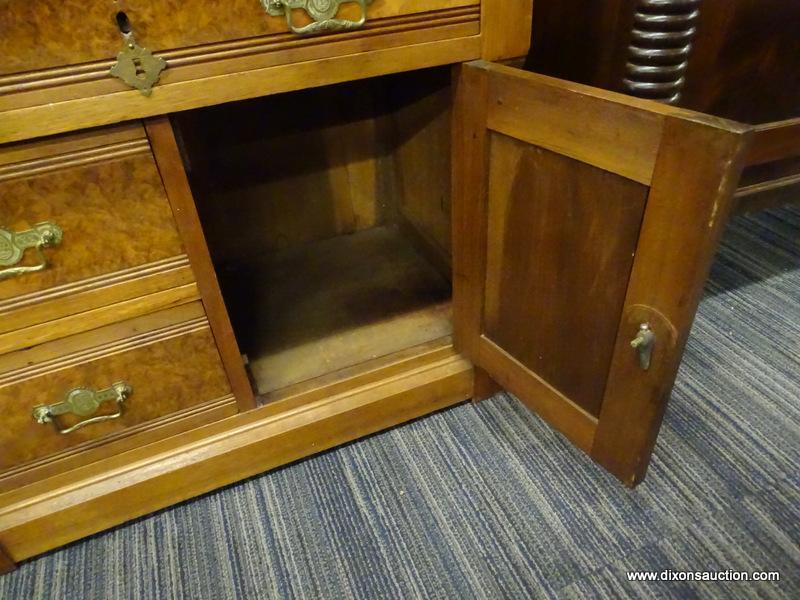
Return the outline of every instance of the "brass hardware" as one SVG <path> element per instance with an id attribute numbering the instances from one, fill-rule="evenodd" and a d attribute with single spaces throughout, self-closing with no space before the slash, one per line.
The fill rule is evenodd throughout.
<path id="1" fill-rule="evenodd" d="M 289 28 L 293 33 L 301 35 L 311 35 L 330 32 L 354 30 L 363 26 L 366 21 L 367 13 L 366 5 L 370 4 L 373 0 L 261 0 L 262 4 L 270 16 L 280 16 L 285 15 Z M 334 18 L 339 9 L 340 5 L 349 2 L 356 2 L 361 8 L 361 16 L 359 20 L 355 21 Z M 303 9 L 314 20 L 310 24 L 299 27 L 295 26 L 292 14 L 293 9 Z"/>
<path id="2" fill-rule="evenodd" d="M 630 343 L 631 347 L 637 350 L 640 367 L 644 370 L 648 370 L 650 366 L 651 362 L 653 348 L 655 344 L 656 338 L 655 334 L 651 329 L 649 323 L 641 323 L 636 337 Z"/>
<path id="3" fill-rule="evenodd" d="M 132 387 L 125 382 L 118 382 L 106 389 L 98 391 L 86 388 L 78 388 L 68 391 L 63 401 L 49 405 L 40 405 L 33 408 L 33 418 L 40 424 L 53 423 L 59 434 L 67 434 L 87 425 L 118 418 L 123 414 L 123 404 L 133 392 Z M 56 417 L 67 414 L 72 414 L 82 417 L 89 417 L 69 427 L 61 428 Z M 117 408 L 116 412 L 109 414 L 92 417 L 97 411 L 101 404 L 110 401 L 116 402 Z"/>
<path id="4" fill-rule="evenodd" d="M 121 34 L 124 40 L 123 50 L 117 54 L 117 62 L 110 68 L 110 73 L 130 86 L 139 90 L 145 96 L 151 96 L 153 85 L 159 80 L 161 72 L 167 67 L 166 62 L 163 58 L 154 56 L 150 50 L 137 44 L 126 15 L 118 13 L 117 19 L 120 26 Z"/>
<path id="5" fill-rule="evenodd" d="M 36 225 L 31 229 L 19 232 L 14 232 L 0 227 L 0 267 L 8 267 L 0 271 L 0 280 L 9 278 L 27 273 L 44 270 L 48 265 L 47 259 L 43 252 L 43 248 L 59 245 L 62 240 L 63 232 L 55 223 L 43 222 Z M 38 259 L 38 264 L 31 266 L 14 266 L 22 260 L 26 249 L 34 249 Z"/>

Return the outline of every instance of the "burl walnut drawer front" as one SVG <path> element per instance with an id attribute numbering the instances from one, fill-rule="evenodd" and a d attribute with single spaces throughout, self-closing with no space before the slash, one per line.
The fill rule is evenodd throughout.
<path id="1" fill-rule="evenodd" d="M 232 0 L 220 3 L 203 0 L 140 0 L 79 2 L 75 0 L 9 0 L 0 4 L 0 113 L 13 110 L 18 118 L 0 124 L 0 141 L 9 141 L 121 120 L 169 113 L 178 110 L 338 81 L 479 58 L 480 0 Z M 391 54 L 333 64 L 316 62 L 355 56 L 370 52 Z M 277 67 L 302 64 L 302 69 L 268 74 Z M 51 102 L 59 105 L 58 110 L 44 110 Z M 47 113 L 45 122 L 34 118 L 38 113 Z M 115 102 L 121 94 L 124 104 Z"/>
<path id="2" fill-rule="evenodd" d="M 478 0 L 299 0 L 229 0 L 225 2 L 210 2 L 206 0 L 140 0 L 83 2 L 72 0 L 9 0 L 0 7 L 0 50 L 4 57 L 0 69 L 0 75 L 9 75 L 93 62 L 114 60 L 123 47 L 117 15 L 123 9 L 138 44 L 158 53 L 170 51 L 163 56 L 175 66 L 201 61 L 203 53 L 227 50 L 229 55 L 243 54 L 242 48 L 252 49 L 256 44 L 276 41 L 262 37 L 290 34 L 297 40 L 318 33 L 345 33 L 360 29 L 372 29 L 379 25 L 414 23 L 420 28 L 438 12 L 480 5 Z M 214 44 L 228 44 L 229 47 L 207 46 Z M 236 40 L 247 40 L 234 45 L 229 43 Z M 22 82 L 24 78 L 18 77 L 12 81 Z"/>
<path id="3" fill-rule="evenodd" d="M 193 278 L 158 170 L 142 127 L 137 123 L 34 142 L 0 146 L 0 353 L 16 349 L 4 334 L 164 290 L 192 285 Z M 32 332 L 26 344 L 45 341 Z"/>
<path id="4" fill-rule="evenodd" d="M 116 444 L 116 450 L 127 449 L 133 441 L 150 441 L 236 412 L 235 402 L 202 307 L 196 302 L 86 333 L 36 348 L 0 357 L 0 409 L 3 415 L 3 425 L 0 429 L 0 483 L 20 470 L 43 469 L 43 463 L 60 460 L 67 467 L 86 460 L 85 453 L 97 456 L 103 445 Z"/>

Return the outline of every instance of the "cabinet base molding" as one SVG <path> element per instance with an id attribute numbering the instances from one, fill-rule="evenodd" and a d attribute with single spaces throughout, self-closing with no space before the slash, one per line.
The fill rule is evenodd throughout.
<path id="1" fill-rule="evenodd" d="M 147 446 L 141 447 L 46 480 L 0 495 L 0 544 L 8 555 L 7 560 L 0 555 L 0 568 L 28 558 L 138 517 L 277 467 L 467 400 L 474 390 L 472 364 L 452 352 L 449 356 L 382 380 L 276 414 L 267 406 Z"/>
<path id="2" fill-rule="evenodd" d="M 4 550 L 2 546 L 0 546 L 0 575 L 8 573 L 16 569 L 16 565 Z"/>

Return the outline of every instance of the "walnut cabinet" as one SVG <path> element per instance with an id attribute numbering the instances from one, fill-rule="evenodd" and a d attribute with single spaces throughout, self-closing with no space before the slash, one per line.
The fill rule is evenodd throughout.
<path id="1" fill-rule="evenodd" d="M 5 567 L 63 544 L 239 480 L 463 401 L 505 388 L 625 485 L 642 481 L 715 247 L 732 205 L 742 167 L 798 155 L 797 122 L 766 130 L 526 72 L 508 61 L 528 51 L 530 1 L 346 2 L 336 17 L 290 21 L 266 14 L 259 0 L 239 0 L 223 15 L 216 3 L 127 2 L 83 13 L 67 2 L 58 14 L 75 26 L 75 37 L 58 37 L 42 4 L 13 0 L 0 8 L 5 54 L 13 57 L 0 74 L 0 411 L 0 565 Z M 110 73 L 116 44 L 129 27 L 166 67 L 149 90 L 132 89 Z M 308 37 L 296 31 L 316 23 L 328 33 Z M 186 14 L 208 26 L 193 28 Z"/>

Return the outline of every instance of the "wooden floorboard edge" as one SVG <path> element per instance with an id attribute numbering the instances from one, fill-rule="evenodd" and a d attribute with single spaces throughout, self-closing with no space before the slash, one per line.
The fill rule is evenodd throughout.
<path id="1" fill-rule="evenodd" d="M 16 562 L 127 521 L 246 478 L 447 407 L 469 398 L 473 390 L 472 364 L 459 357 L 453 357 L 438 364 L 389 380 L 383 385 L 373 386 L 324 400 L 285 414 L 271 417 L 173 448 L 169 451 L 128 464 L 19 501 L 0 510 L 0 544 Z"/>

